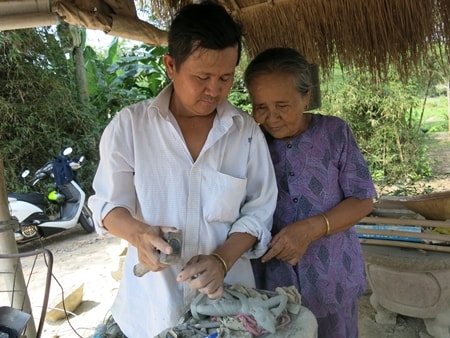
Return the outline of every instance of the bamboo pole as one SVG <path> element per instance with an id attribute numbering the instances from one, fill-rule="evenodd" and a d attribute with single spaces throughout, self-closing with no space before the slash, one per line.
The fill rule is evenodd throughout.
<path id="1" fill-rule="evenodd" d="M 385 238 L 387 239 L 380 238 L 376 239 L 360 237 L 359 239 L 361 244 L 389 246 L 408 248 L 413 248 L 423 250 L 427 250 L 450 253 L 450 247 L 448 244 L 450 241 L 450 235 L 440 234 L 429 232 L 419 232 L 385 229 L 372 229 L 362 228 L 357 230 L 357 234 L 380 236 L 392 236 L 392 239 Z M 359 221 L 358 224 L 378 225 L 417 226 L 423 228 L 450 228 L 450 221 L 441 221 L 416 219 L 398 218 L 380 217 L 368 216 Z M 422 242 L 410 241 L 406 240 L 408 238 L 422 239 Z M 405 238 L 405 240 L 398 240 L 395 237 Z M 443 243 L 440 245 L 437 243 L 439 242 Z"/>
<path id="2" fill-rule="evenodd" d="M 442 246 L 438 245 L 428 244 L 413 242 L 400 241 L 390 240 L 374 239 L 370 239 L 360 238 L 360 243 L 363 244 L 373 245 L 388 246 L 398 247 L 409 248 L 424 250 L 428 250 L 441 252 L 450 253 L 450 246 Z"/>
<path id="3" fill-rule="evenodd" d="M 365 217 L 357 223 L 372 224 L 378 224 L 395 225 L 414 226 L 431 227 L 435 227 L 450 228 L 450 221 L 423 220 L 415 219 L 379 217 L 369 216 L 370 217 Z"/>
<path id="4" fill-rule="evenodd" d="M 369 229 L 363 228 L 365 229 L 356 229 L 358 234 L 375 235 L 379 236 L 400 237 L 407 239 L 408 238 L 412 238 L 419 239 L 423 241 L 433 241 L 437 242 L 450 243 L 450 235 L 437 234 L 433 233 L 405 231 L 394 230 L 388 229 Z"/>
<path id="5" fill-rule="evenodd" d="M 0 154 L 0 254 L 5 254 L 18 253 L 18 249 L 15 241 L 13 223 L 8 206 L 6 187 L 6 182 L 4 176 L 4 171 L 3 160 Z M 14 271 L 14 274 L 4 273 L 5 283 L 7 290 L 27 290 L 20 259 L 5 259 L 0 259 L 0 272 L 9 272 Z M 22 311 L 29 313 L 32 317 L 27 325 L 26 332 L 27 336 L 32 337 L 36 337 L 36 329 L 32 314 L 30 300 L 27 292 L 20 291 L 14 294 L 14 292 L 8 293 L 10 297 L 11 306 Z"/>

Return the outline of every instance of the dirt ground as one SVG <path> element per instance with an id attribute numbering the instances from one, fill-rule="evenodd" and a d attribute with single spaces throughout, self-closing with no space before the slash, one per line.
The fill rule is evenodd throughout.
<path id="1" fill-rule="evenodd" d="M 96 234 L 86 234 L 80 227 L 44 240 L 42 244 L 51 250 L 54 256 L 54 277 L 51 288 L 50 307 L 54 306 L 62 291 L 67 295 L 74 287 L 84 284 L 84 292 L 82 303 L 69 315 L 68 319 L 63 319 L 56 322 L 45 322 L 43 338 L 66 337 L 93 337 L 97 327 L 107 316 L 119 283 L 112 277 L 112 273 L 118 269 L 118 259 L 123 247 L 119 239 L 111 236 L 100 237 Z M 429 338 L 422 320 L 398 315 L 396 325 L 381 325 L 376 323 L 374 310 L 370 304 L 369 299 L 371 293 L 369 289 L 361 299 L 359 306 L 359 316 L 360 338 Z M 450 190 L 450 133 L 438 133 L 436 137 L 436 142 L 430 150 L 436 160 L 434 164 L 436 179 L 428 182 L 417 184 L 432 186 L 435 191 Z M 19 251 L 30 250 L 40 246 L 39 241 L 21 247 Z M 33 287 L 42 289 L 42 284 Z"/>

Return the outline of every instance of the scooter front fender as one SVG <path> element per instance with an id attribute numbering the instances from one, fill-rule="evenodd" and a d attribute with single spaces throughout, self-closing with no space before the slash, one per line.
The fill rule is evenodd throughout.
<path id="1" fill-rule="evenodd" d="M 12 216 L 16 217 L 20 223 L 27 218 L 33 214 L 38 213 L 42 213 L 43 211 L 42 209 L 38 207 L 33 204 L 15 199 L 15 198 L 8 197 L 9 210 L 11 215 Z"/>

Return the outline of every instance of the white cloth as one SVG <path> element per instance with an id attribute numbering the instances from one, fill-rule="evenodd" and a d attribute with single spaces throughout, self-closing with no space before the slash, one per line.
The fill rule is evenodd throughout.
<path id="1" fill-rule="evenodd" d="M 182 259 L 180 263 L 156 273 L 151 272 L 140 278 L 134 276 L 132 270 L 137 261 L 137 249 L 130 245 L 124 266 L 123 278 L 112 311 L 112 315 L 128 338 L 153 337 L 168 327 L 173 326 L 187 309 L 196 292 L 186 283 L 177 283 L 176 276 L 191 257 L 200 254 L 209 254 L 224 242 L 229 234 L 235 232 L 249 233 L 258 238 L 258 243 L 234 264 L 226 278 L 225 283 L 239 283 L 254 288 L 254 279 L 249 259 L 261 256 L 267 249 L 277 195 L 276 181 L 272 164 L 265 139 L 259 127 L 249 115 L 235 108 L 227 100 L 218 107 L 213 127 L 197 160 L 193 161 L 174 117 L 168 109 L 172 87 L 168 86 L 153 100 L 147 100 L 123 109 L 106 128 L 100 141 L 100 161 L 93 185 L 96 193 L 89 200 L 98 233 L 104 231 L 102 220 L 109 211 L 116 207 L 125 207 L 137 218 L 151 225 L 175 226 L 183 231 Z"/>

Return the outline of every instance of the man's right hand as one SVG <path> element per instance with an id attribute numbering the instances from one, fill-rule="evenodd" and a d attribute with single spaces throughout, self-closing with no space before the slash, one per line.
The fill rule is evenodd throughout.
<path id="1" fill-rule="evenodd" d="M 178 230 L 174 227 L 154 226 L 142 222 L 133 217 L 127 209 L 119 207 L 110 211 L 103 220 L 104 227 L 112 234 L 125 240 L 137 248 L 139 262 L 145 266 L 150 271 L 161 271 L 168 266 L 159 262 L 159 253 L 162 252 L 168 254 L 172 254 L 172 248 L 163 238 L 163 233 Z"/>

